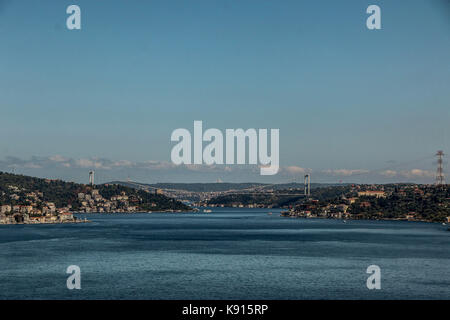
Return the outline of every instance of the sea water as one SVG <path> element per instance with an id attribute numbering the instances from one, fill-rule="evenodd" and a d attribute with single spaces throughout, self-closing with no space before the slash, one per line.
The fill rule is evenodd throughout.
<path id="1" fill-rule="evenodd" d="M 286 218 L 280 217 L 278 210 L 213 208 L 211 213 L 91 214 L 77 216 L 81 218 L 87 217 L 92 223 L 37 225 L 0 225 L 0 299 L 450 299 L 450 233 L 444 225 L 434 223 L 388 221 L 366 221 Z M 78 265 L 81 271 L 81 290 L 69 290 L 66 285 L 67 277 L 66 270 L 69 265 Z M 381 270 L 381 290 L 369 290 L 365 284 L 369 276 L 366 272 L 369 265 L 378 265 Z"/>

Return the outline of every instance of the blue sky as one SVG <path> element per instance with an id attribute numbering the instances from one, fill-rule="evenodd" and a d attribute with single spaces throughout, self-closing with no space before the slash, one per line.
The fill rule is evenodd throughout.
<path id="1" fill-rule="evenodd" d="M 450 5 L 444 0 L 378 1 L 256 1 L 251 0 L 163 1 L 0 1 L 0 136 L 0 169 L 80 181 L 86 181 L 85 172 L 90 166 L 105 171 L 104 180 L 128 177 L 142 181 L 211 181 L 218 178 L 231 181 L 264 179 L 251 169 L 245 174 L 239 169 L 213 171 L 209 168 L 181 171 L 170 166 L 171 132 L 178 127 L 192 129 L 194 120 L 203 120 L 205 127 L 220 128 L 280 128 L 280 163 L 286 170 L 270 180 L 280 182 L 295 178 L 310 170 L 321 181 L 354 181 L 371 182 L 410 181 L 433 182 L 433 154 L 440 148 L 450 154 L 450 62 Z M 82 13 L 82 31 L 66 30 L 66 8 L 71 4 L 80 5 Z M 382 30 L 369 31 L 366 27 L 366 8 L 371 4 L 380 5 L 382 15 Z M 380 174 L 389 169 L 391 174 Z"/>

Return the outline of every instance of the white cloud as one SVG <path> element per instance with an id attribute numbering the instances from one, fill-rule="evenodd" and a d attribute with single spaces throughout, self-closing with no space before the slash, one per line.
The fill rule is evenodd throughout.
<path id="1" fill-rule="evenodd" d="M 109 162 L 108 164 L 103 161 L 99 159 L 78 159 L 74 161 L 75 165 L 76 166 L 82 168 L 102 169 L 111 169 L 111 166 Z"/>
<path id="2" fill-rule="evenodd" d="M 413 170 L 403 171 L 400 174 L 405 177 L 410 178 L 418 178 L 416 177 L 423 178 L 431 178 L 435 176 L 435 173 L 432 171 L 428 170 L 416 169 L 411 169 Z"/>
<path id="3" fill-rule="evenodd" d="M 361 169 L 326 169 L 328 170 L 323 170 L 324 173 L 336 176 L 350 176 L 360 174 L 366 174 L 370 172 L 369 170 Z"/>
<path id="4" fill-rule="evenodd" d="M 304 174 L 312 171 L 310 170 L 312 169 L 307 169 L 297 166 L 288 166 L 283 168 L 282 167 L 282 172 L 283 171 L 288 174 Z"/>
<path id="5" fill-rule="evenodd" d="M 131 161 L 127 160 L 118 160 L 120 161 L 116 161 L 112 163 L 112 166 L 115 167 L 131 167 L 135 165 L 136 164 Z"/>
<path id="6" fill-rule="evenodd" d="M 435 175 L 434 171 L 419 169 L 415 169 L 398 171 L 392 170 L 385 170 L 379 173 L 384 176 L 392 178 L 393 177 L 401 177 L 410 179 L 423 178 L 433 178 Z"/>
<path id="7" fill-rule="evenodd" d="M 27 163 L 23 165 L 24 168 L 39 169 L 43 167 L 37 164 L 33 163 L 29 162 L 31 163 Z"/>
<path id="8" fill-rule="evenodd" d="M 75 162 L 76 166 L 83 168 L 87 168 L 95 166 L 94 165 L 94 161 L 87 159 L 76 159 Z"/>
<path id="9" fill-rule="evenodd" d="M 57 175 L 71 177 L 79 175 L 85 177 L 87 170 L 95 169 L 102 175 L 104 180 L 113 180 L 128 176 L 156 181 L 197 181 L 214 180 L 218 177 L 230 181 L 267 181 L 267 177 L 260 177 L 260 167 L 256 165 L 176 165 L 169 161 L 161 161 L 149 160 L 145 161 L 115 160 L 97 157 L 76 159 L 57 155 L 46 157 L 38 157 L 34 156 L 28 159 L 23 159 L 15 157 L 6 157 L 0 160 L 0 170 L 9 171 L 13 168 L 19 171 L 22 167 L 27 174 L 34 170 L 39 174 L 45 176 Z M 315 170 L 293 165 L 281 167 L 279 172 L 271 181 L 284 182 L 288 179 L 297 179 L 307 173 L 312 174 L 312 181 L 323 182 L 337 181 L 341 179 L 353 182 L 364 181 L 374 181 L 382 183 L 396 179 L 400 181 L 428 181 L 435 176 L 434 171 L 420 169 L 404 170 L 396 170 L 370 171 L 366 169 L 333 169 Z"/>
<path id="10" fill-rule="evenodd" d="M 393 177 L 397 175 L 397 172 L 393 170 L 385 170 L 381 172 L 381 175 L 388 177 Z"/>
<path id="11" fill-rule="evenodd" d="M 69 160 L 69 159 L 64 157 L 60 155 L 55 155 L 48 158 L 48 159 L 52 161 L 59 162 L 65 162 Z"/>
<path id="12" fill-rule="evenodd" d="M 148 160 L 150 161 L 139 162 L 141 163 L 136 163 L 135 166 L 136 167 L 147 169 L 158 170 L 162 170 L 174 168 L 176 167 L 176 165 L 170 162 L 164 161 L 158 161 Z"/>

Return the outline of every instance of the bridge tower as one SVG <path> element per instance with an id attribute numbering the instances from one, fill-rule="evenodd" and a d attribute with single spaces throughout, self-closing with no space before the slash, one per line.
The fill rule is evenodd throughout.
<path id="1" fill-rule="evenodd" d="M 310 174 L 306 174 L 304 177 L 304 195 L 306 196 L 310 196 Z"/>
<path id="2" fill-rule="evenodd" d="M 89 173 L 89 183 L 92 187 L 94 184 L 94 172 L 92 169 Z"/>
<path id="3" fill-rule="evenodd" d="M 444 153 L 442 150 L 438 150 L 440 151 L 437 151 L 436 155 L 438 158 L 437 163 L 438 167 L 437 168 L 436 181 L 436 185 L 444 185 L 445 183 L 443 167 L 443 159 Z"/>

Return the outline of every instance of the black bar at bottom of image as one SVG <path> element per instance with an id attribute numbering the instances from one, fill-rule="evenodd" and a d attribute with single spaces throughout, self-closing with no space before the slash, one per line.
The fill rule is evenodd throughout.
<path id="1" fill-rule="evenodd" d="M 443 300 L 434 301 L 426 300 L 313 300 L 205 300 L 86 300 L 62 301 L 58 300 L 16 300 L 12 301 L 0 301 L 0 308 L 3 312 L 12 311 L 16 316 L 23 313 L 44 314 L 52 317 L 66 315 L 83 317 L 88 314 L 111 315 L 142 315 L 149 318 L 153 315 L 167 316 L 167 319 L 271 319 L 286 315 L 304 318 L 308 314 L 316 316 L 327 315 L 338 315 L 366 317 L 386 316 L 387 311 L 393 310 L 402 312 L 403 316 L 412 315 L 422 312 L 428 308 L 448 310 L 449 301 Z"/>

